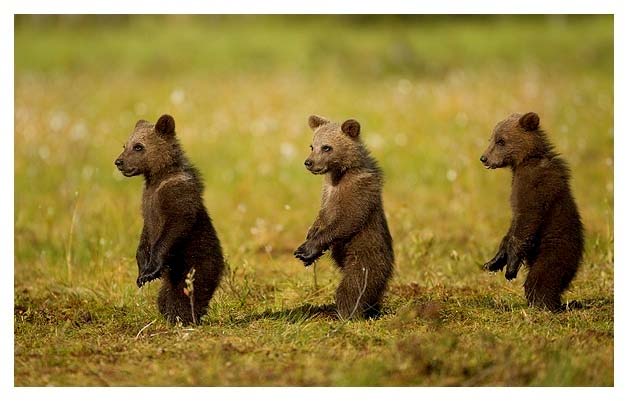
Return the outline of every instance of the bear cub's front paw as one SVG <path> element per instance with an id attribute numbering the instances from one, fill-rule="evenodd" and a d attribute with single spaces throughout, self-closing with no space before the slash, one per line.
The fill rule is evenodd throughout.
<path id="1" fill-rule="evenodd" d="M 310 265 L 323 254 L 323 252 L 310 244 L 311 243 L 306 242 L 298 247 L 294 252 L 294 256 L 303 262 L 306 267 Z"/>
<path id="2" fill-rule="evenodd" d="M 508 281 L 515 279 L 517 276 L 518 272 L 518 268 L 511 268 L 510 266 L 506 268 L 505 277 Z"/>
<path id="3" fill-rule="evenodd" d="M 487 262 L 483 265 L 483 269 L 492 272 L 499 271 L 503 270 L 503 264 L 499 263 L 499 261 L 494 259 L 493 259 L 488 262 Z"/>
<path id="4" fill-rule="evenodd" d="M 500 247 L 499 251 L 497 253 L 491 260 L 487 262 L 483 265 L 483 269 L 492 272 L 499 271 L 503 270 L 507 260 L 507 256 L 504 250 Z"/>
<path id="5" fill-rule="evenodd" d="M 161 266 L 153 267 L 151 269 L 150 265 L 145 271 L 141 272 L 137 279 L 136 283 L 139 289 L 145 284 L 161 277 L 163 270 Z"/>
<path id="6" fill-rule="evenodd" d="M 505 278 L 510 281 L 516 278 L 520 267 L 522 262 L 523 261 L 519 258 L 515 257 L 511 257 L 509 256 L 505 274 Z"/>

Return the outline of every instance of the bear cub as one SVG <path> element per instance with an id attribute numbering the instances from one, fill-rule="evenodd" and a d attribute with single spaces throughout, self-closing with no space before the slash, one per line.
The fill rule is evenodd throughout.
<path id="1" fill-rule="evenodd" d="M 224 266 L 224 261 L 220 243 L 202 199 L 203 185 L 199 172 L 188 161 L 175 135 L 175 123 L 173 117 L 163 114 L 154 125 L 144 120 L 138 121 L 120 156 L 115 160 L 115 164 L 125 177 L 143 175 L 145 180 L 142 202 L 142 212 L 144 223 L 136 256 L 139 272 L 137 280 L 138 287 L 161 277 L 162 283 L 157 302 L 160 313 L 172 324 L 180 320 L 183 324 L 198 323 L 206 311 L 210 300 L 220 281 Z M 192 293 L 186 290 L 186 276 L 194 269 Z"/>
<path id="2" fill-rule="evenodd" d="M 505 278 L 510 280 L 516 277 L 521 264 L 525 262 L 529 269 L 524 285 L 525 295 L 529 305 L 556 311 L 564 309 L 561 303 L 561 294 L 565 291 L 576 274 L 583 256 L 584 240 L 583 227 L 577 207 L 570 188 L 570 171 L 565 161 L 555 152 L 546 135 L 539 127 L 539 116 L 535 113 L 513 114 L 497 124 L 493 131 L 489 146 L 480 159 L 487 169 L 510 167 L 512 174 L 511 202 L 512 218 L 510 228 L 502 240 L 496 255 L 483 266 L 488 271 L 502 270 L 506 266 Z"/>
<path id="3" fill-rule="evenodd" d="M 342 275 L 342 280 L 336 291 L 336 306 L 338 314 L 344 319 L 355 317 L 373 317 L 379 315 L 383 296 L 393 272 L 394 256 L 391 237 L 385 216 L 381 194 L 383 182 L 382 172 L 360 139 L 360 124 L 354 120 L 348 120 L 340 125 L 320 116 L 309 116 L 309 126 L 314 131 L 310 154 L 304 164 L 311 173 L 325 175 L 320 212 L 306 235 L 306 240 L 293 254 L 307 266 L 313 263 L 327 250 L 331 250 L 331 255 Z"/>

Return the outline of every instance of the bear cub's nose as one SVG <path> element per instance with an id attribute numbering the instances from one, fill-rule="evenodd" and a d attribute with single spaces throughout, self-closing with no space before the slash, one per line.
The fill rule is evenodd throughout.
<path id="1" fill-rule="evenodd" d="M 483 163 L 485 163 L 487 161 L 487 157 L 483 155 L 480 157 L 480 161 Z"/>
<path id="2" fill-rule="evenodd" d="M 311 167 L 313 165 L 313 161 L 309 159 L 307 159 L 306 161 L 305 159 L 304 165 L 307 167 Z"/>
<path id="3" fill-rule="evenodd" d="M 118 159 L 115 160 L 114 164 L 119 167 L 123 165 L 123 160 L 118 158 Z"/>

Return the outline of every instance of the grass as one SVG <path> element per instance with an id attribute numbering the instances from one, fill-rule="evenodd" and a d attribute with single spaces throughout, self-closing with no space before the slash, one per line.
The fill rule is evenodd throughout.
<path id="1" fill-rule="evenodd" d="M 16 386 L 135 385 L 433 385 L 612 386 L 614 337 L 613 164 L 613 17 L 344 17 L 135 17 L 17 18 L 15 36 L 15 382 Z M 200 327 L 171 327 L 159 315 L 154 305 L 158 283 L 138 291 L 134 255 L 141 228 L 140 205 L 141 179 L 124 179 L 112 164 L 137 119 L 155 120 L 165 111 L 174 115 L 182 144 L 206 179 L 205 199 L 231 266 Z M 526 307 L 522 288 L 523 272 L 515 282 L 480 271 L 480 264 L 491 257 L 508 225 L 509 171 L 485 171 L 478 161 L 495 122 L 512 112 L 536 110 L 555 145 L 572 166 L 574 191 L 587 230 L 586 253 L 582 269 L 563 299 L 583 301 L 585 308 L 555 315 Z M 321 181 L 302 167 L 311 136 L 306 121 L 312 112 L 338 120 L 353 117 L 361 121 L 364 138 L 386 173 L 384 200 L 396 252 L 397 270 L 385 302 L 386 313 L 379 320 L 342 323 L 325 314 L 339 277 L 327 256 L 308 271 L 292 255 L 317 212 Z"/>

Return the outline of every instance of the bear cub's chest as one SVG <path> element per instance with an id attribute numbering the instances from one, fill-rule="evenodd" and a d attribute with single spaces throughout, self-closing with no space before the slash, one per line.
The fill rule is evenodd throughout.
<path id="1" fill-rule="evenodd" d="M 163 224 L 164 217 L 159 207 L 159 196 L 157 191 L 150 189 L 146 189 L 144 193 L 142 207 L 142 213 L 144 221 L 144 225 L 147 230 L 149 237 L 154 238 Z"/>

